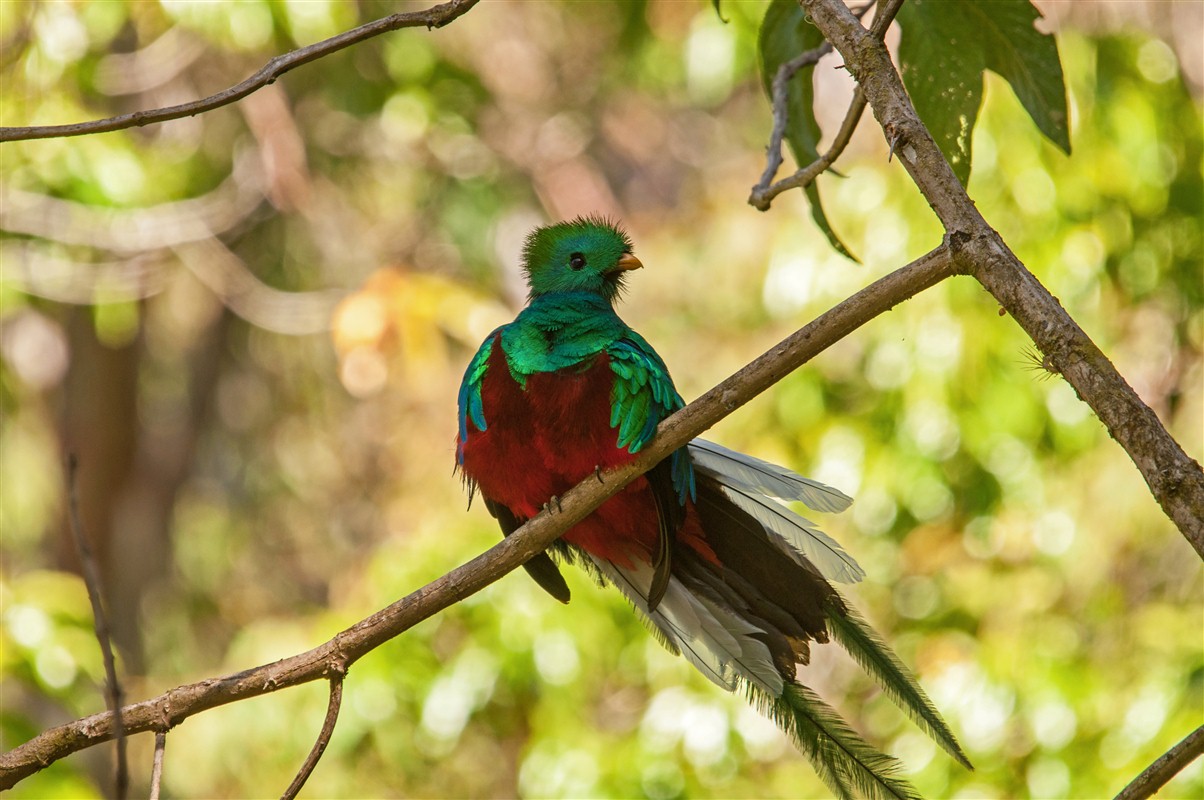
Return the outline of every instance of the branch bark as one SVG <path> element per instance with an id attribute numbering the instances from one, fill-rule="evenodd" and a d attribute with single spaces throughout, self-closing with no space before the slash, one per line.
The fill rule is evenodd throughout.
<path id="1" fill-rule="evenodd" d="M 840 0 L 801 0 L 810 17 L 842 56 L 863 91 L 892 148 L 945 227 L 953 255 L 962 270 L 973 275 L 1030 336 L 1052 366 L 1065 377 L 1081 399 L 1087 403 L 1134 462 L 1158 503 L 1199 555 L 1204 560 L 1204 473 L 1167 431 L 1153 411 L 1137 395 L 1102 352 L 981 216 L 915 111 L 884 43 L 864 28 Z"/>
<path id="2" fill-rule="evenodd" d="M 468 11 L 479 0 L 451 0 L 445 3 L 422 11 L 396 14 L 382 18 L 316 43 L 273 58 L 260 70 L 240 83 L 203 99 L 173 106 L 135 112 L 88 122 L 61 125 L 0 128 L 0 142 L 75 136 L 119 130 L 191 116 L 230 104 L 276 81 L 281 76 L 295 68 L 375 36 L 403 28 L 426 26 L 427 30 L 444 26 Z"/>
<path id="3" fill-rule="evenodd" d="M 323 754 L 333 733 L 341 706 L 345 671 L 337 671 L 330 677 L 330 692 L 327 712 L 318 737 L 308 756 L 291 783 L 282 795 L 280 800 L 293 800 L 304 786 Z"/>
<path id="4" fill-rule="evenodd" d="M 1204 724 L 1195 730 L 1155 761 L 1116 796 L 1115 800 L 1144 800 L 1154 794 L 1194 760 L 1204 754 Z"/>
<path id="5" fill-rule="evenodd" d="M 934 251 L 882 278 L 821 315 L 711 390 L 661 423 L 651 444 L 632 463 L 603 473 L 603 484 L 592 474 L 563 496 L 556 513 L 543 512 L 485 553 L 343 631 L 318 647 L 286 659 L 228 675 L 180 686 L 154 698 L 124 707 L 119 718 L 127 735 L 153 730 L 161 732 L 206 709 L 319 679 L 333 679 L 360 658 L 412 626 L 487 586 L 545 549 L 564 532 L 639 475 L 794 370 L 871 319 L 960 270 L 946 241 Z M 115 735 L 115 715 L 106 711 L 53 728 L 0 756 L 0 789 L 6 789 L 69 754 L 106 742 Z"/>
<path id="6" fill-rule="evenodd" d="M 162 776 L 166 742 L 166 732 L 161 730 L 155 733 L 155 744 L 150 785 L 149 800 L 159 800 L 160 796 Z"/>
<path id="7" fill-rule="evenodd" d="M 858 88 L 854 93 L 842 125 L 828 151 L 786 178 L 774 183 L 774 178 L 783 161 L 782 148 L 789 116 L 787 85 L 801 68 L 816 65 L 821 58 L 833 50 L 831 43 L 825 40 L 821 45 L 806 51 L 780 66 L 772 82 L 772 102 L 774 123 L 767 151 L 767 166 L 760 180 L 752 189 L 748 203 L 762 212 L 768 210 L 774 198 L 790 189 L 807 187 L 821 174 L 830 168 L 846 148 L 859 122 L 866 103 L 863 92 Z M 890 0 L 879 8 L 871 27 L 873 34 L 883 37 L 902 4 L 902 0 Z M 877 1 L 872 1 L 852 12 L 860 20 Z"/>

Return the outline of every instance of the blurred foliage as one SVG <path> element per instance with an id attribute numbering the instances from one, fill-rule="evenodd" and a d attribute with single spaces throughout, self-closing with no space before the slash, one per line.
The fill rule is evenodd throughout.
<path id="1" fill-rule="evenodd" d="M 44 728 L 103 708 L 100 662 L 63 526 L 62 450 L 126 454 L 82 464 L 81 476 L 115 477 L 106 492 L 81 493 L 120 619 L 130 699 L 301 651 L 482 551 L 499 537 L 483 508 L 469 512 L 451 470 L 456 385 L 475 344 L 522 303 L 516 260 L 523 233 L 542 220 L 598 210 L 623 218 L 644 263 L 622 312 L 663 354 L 690 399 L 818 313 L 939 242 L 939 226 L 868 118 L 834 176 L 820 180 L 829 220 L 865 267 L 834 254 L 796 196 L 761 215 L 743 203 L 760 172 L 770 119 L 756 72 L 756 35 L 764 3 L 723 3 L 726 26 L 702 3 L 485 3 L 443 31 L 398 31 L 305 67 L 235 106 L 142 130 L 1 146 L 0 528 L 3 532 L 0 733 L 7 750 Z M 926 796 L 1093 797 L 1111 794 L 1200 722 L 1204 701 L 1204 576 L 1198 559 L 1156 506 L 1132 464 L 1064 382 L 1043 372 L 1025 337 L 978 285 L 963 277 L 942 284 L 869 324 L 718 426 L 714 438 L 830 482 L 859 498 L 848 514 L 825 522 L 870 573 L 852 596 L 921 677 L 979 768 L 968 774 L 941 755 L 851 665 L 823 647 L 804 677 L 876 741 L 901 757 Z M 306 790 L 309 796 L 805 797 L 825 792 L 773 725 L 660 649 L 618 597 L 572 574 L 573 604 L 553 603 L 520 571 L 376 651 L 351 669 L 339 728 Z M 1139 33 L 1096 40 L 1068 30 L 1058 35 L 1071 97 L 1072 159 L 1045 142 L 1003 80 L 988 76 L 969 191 L 988 220 L 1097 342 L 1192 455 L 1201 458 L 1204 315 L 1200 106 L 1185 90 L 1172 49 Z M 3 125 L 66 122 L 188 100 L 236 83 L 277 53 L 395 10 L 392 3 L 5 3 L 0 8 Z M 326 692 L 316 684 L 203 713 L 168 735 L 165 792 L 178 797 L 271 795 L 285 787 L 319 730 Z M 18 785 L 12 798 L 100 796 L 110 781 L 109 751 L 75 755 Z M 848 79 L 821 63 L 818 101 L 843 114 Z M 130 390 L 124 413 L 69 426 L 114 386 Z M 1204 772 L 1197 762 L 1164 791 L 1167 797 L 1201 796 Z M 132 739 L 133 775 L 149 779 L 151 740 Z"/>

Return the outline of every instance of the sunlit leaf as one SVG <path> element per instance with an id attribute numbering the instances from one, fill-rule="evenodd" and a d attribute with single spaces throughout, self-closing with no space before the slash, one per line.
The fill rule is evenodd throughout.
<path id="1" fill-rule="evenodd" d="M 1064 80 L 1055 39 L 1033 27 L 1041 13 L 1027 0 L 940 0 L 914 0 L 903 5 L 898 18 L 903 30 L 899 52 L 905 83 L 917 110 L 963 185 L 967 184 L 971 170 L 972 135 L 982 97 L 983 71 L 990 68 L 1007 80 L 1042 133 L 1065 152 L 1070 153 Z"/>

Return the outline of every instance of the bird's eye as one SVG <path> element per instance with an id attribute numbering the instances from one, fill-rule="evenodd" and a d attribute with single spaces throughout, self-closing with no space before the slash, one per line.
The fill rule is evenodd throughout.
<path id="1" fill-rule="evenodd" d="M 579 252 L 576 252 L 571 254 L 569 261 L 569 266 L 574 270 L 580 270 L 586 266 L 586 260 L 583 254 Z"/>

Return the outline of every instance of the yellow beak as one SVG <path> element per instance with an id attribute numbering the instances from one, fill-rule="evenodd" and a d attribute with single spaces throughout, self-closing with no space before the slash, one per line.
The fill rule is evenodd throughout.
<path id="1" fill-rule="evenodd" d="M 643 266 L 639 259 L 629 253 L 624 253 L 617 262 L 613 271 L 625 271 L 639 269 Z"/>

